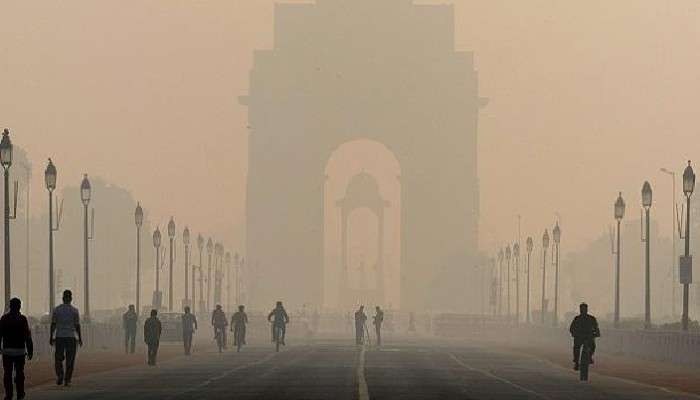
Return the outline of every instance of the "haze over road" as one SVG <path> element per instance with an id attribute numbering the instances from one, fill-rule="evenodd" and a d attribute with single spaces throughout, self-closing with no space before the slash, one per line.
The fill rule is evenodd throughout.
<path id="1" fill-rule="evenodd" d="M 697 396 L 672 392 L 664 389 L 593 374 L 590 383 L 580 383 L 575 372 L 529 356 L 472 345 L 461 345 L 431 341 L 403 341 L 389 344 L 381 349 L 357 347 L 338 340 L 317 341 L 299 345 L 292 344 L 276 355 L 271 346 L 250 346 L 241 353 L 227 352 L 220 354 L 213 352 L 196 354 L 190 358 L 182 357 L 160 363 L 156 368 L 141 366 L 92 375 L 75 381 L 73 387 L 68 389 L 47 384 L 29 391 L 32 399 L 214 399 L 228 398 L 245 399 L 561 399 L 693 399 Z"/>

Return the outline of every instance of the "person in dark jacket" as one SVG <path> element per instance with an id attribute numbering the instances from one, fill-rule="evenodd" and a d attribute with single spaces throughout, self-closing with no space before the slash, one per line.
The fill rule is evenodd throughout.
<path id="1" fill-rule="evenodd" d="M 129 353 L 133 354 L 135 351 L 136 335 L 138 320 L 138 316 L 135 310 L 134 305 L 129 305 L 128 311 L 123 314 L 123 328 L 125 332 L 125 353 Z"/>
<path id="2" fill-rule="evenodd" d="M 148 349 L 148 365 L 155 366 L 156 364 L 156 360 L 162 329 L 161 323 L 157 316 L 157 310 L 153 309 L 150 314 L 150 317 L 145 321 L 144 328 L 144 339 Z"/>
<path id="3" fill-rule="evenodd" d="M 5 399 L 12 399 L 13 395 L 13 369 L 15 374 L 15 383 L 17 394 L 17 399 L 25 399 L 25 393 L 24 384 L 25 378 L 24 371 L 25 361 L 25 357 L 30 360 L 33 358 L 33 345 L 30 328 L 26 317 L 20 313 L 21 301 L 17 298 L 12 298 L 9 304 L 9 312 L 3 315 L 0 319 L 0 345 L 2 349 L 2 360 L 4 372 L 4 377 L 3 381 L 5 390 Z"/>
<path id="4" fill-rule="evenodd" d="M 381 346 L 381 330 L 382 324 L 384 320 L 384 313 L 379 306 L 376 306 L 375 310 L 376 314 L 373 318 L 373 325 L 375 326 L 375 330 L 377 339 L 377 346 Z"/>
<path id="5" fill-rule="evenodd" d="M 590 363 L 593 364 L 593 359 L 592 357 L 595 351 L 595 338 L 600 336 L 600 332 L 596 318 L 588 313 L 588 305 L 585 303 L 580 303 L 580 314 L 573 319 L 569 329 L 571 334 L 574 339 L 573 354 L 574 370 L 578 370 L 579 368 L 580 351 L 583 344 L 587 341 L 589 342 L 590 350 Z"/>
<path id="6" fill-rule="evenodd" d="M 364 342 L 365 329 L 365 325 L 367 318 L 366 314 L 364 312 L 364 305 L 361 305 L 359 309 L 354 314 L 355 318 L 355 322 L 356 342 L 357 345 L 362 345 Z"/>

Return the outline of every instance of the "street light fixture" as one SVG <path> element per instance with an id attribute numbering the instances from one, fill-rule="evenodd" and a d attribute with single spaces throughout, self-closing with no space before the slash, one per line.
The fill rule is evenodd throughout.
<path id="1" fill-rule="evenodd" d="M 510 245 L 507 245 L 505 252 L 506 265 L 507 269 L 506 276 L 506 283 L 507 287 L 506 291 L 507 295 L 507 305 L 506 309 L 507 311 L 507 319 L 510 324 L 511 318 L 511 294 L 510 287 L 511 283 L 510 270 L 511 250 Z"/>
<path id="2" fill-rule="evenodd" d="M 546 277 L 546 260 L 547 250 L 549 246 L 550 238 L 546 228 L 542 238 L 543 254 L 542 282 L 541 305 L 541 323 L 544 324 L 545 322 L 545 316 L 547 311 L 545 295 L 546 285 L 545 287 Z"/>
<path id="3" fill-rule="evenodd" d="M 503 291 L 502 285 L 503 277 L 503 266 L 504 252 L 502 248 L 500 248 L 498 254 L 499 269 L 498 272 L 499 277 L 498 284 L 498 307 L 497 305 L 498 316 L 501 317 L 502 315 Z"/>
<path id="4" fill-rule="evenodd" d="M 560 251 L 560 247 L 561 231 L 557 220 L 553 229 L 553 238 L 555 246 L 556 253 L 555 258 L 555 288 L 554 305 L 553 322 L 553 326 L 558 326 L 558 297 L 559 269 Z"/>
<path id="5" fill-rule="evenodd" d="M 241 258 L 238 252 L 235 252 L 234 257 L 234 261 L 236 274 L 235 281 L 235 287 L 236 293 L 235 297 L 236 305 L 241 305 L 241 298 L 240 294 L 241 290 L 240 278 L 241 268 Z"/>
<path id="6" fill-rule="evenodd" d="M 210 301 L 211 297 L 212 267 L 212 254 L 214 247 L 211 237 L 207 240 L 206 247 L 208 258 L 208 263 L 207 280 L 206 309 L 211 311 L 211 306 Z"/>
<path id="7" fill-rule="evenodd" d="M 529 325 L 530 321 L 530 266 L 531 254 L 533 250 L 533 241 L 532 237 L 528 237 L 526 241 L 527 259 L 527 277 L 526 300 L 526 321 Z"/>
<path id="8" fill-rule="evenodd" d="M 176 229 L 173 217 L 171 217 L 167 227 L 170 242 L 169 251 L 169 304 L 169 311 L 173 311 L 174 290 L 173 289 L 173 274 L 174 252 L 174 247 L 175 229 Z"/>
<path id="9" fill-rule="evenodd" d="M 90 321 L 89 271 L 89 247 L 88 243 L 94 236 L 94 208 L 92 209 L 91 230 L 88 232 L 88 208 L 92 194 L 91 185 L 88 179 L 88 175 L 84 174 L 80 189 L 81 199 L 84 209 L 84 269 L 85 311 L 84 315 L 86 321 Z"/>
<path id="10" fill-rule="evenodd" d="M 689 160 L 683 174 L 683 191 L 686 198 L 686 216 L 685 235 L 680 237 L 685 238 L 685 254 L 680 259 L 680 281 L 683 285 L 683 304 L 682 327 L 684 331 L 688 331 L 688 322 L 689 318 L 688 314 L 689 302 L 689 285 L 692 281 L 692 259 L 690 253 L 690 201 L 694 190 L 695 182 L 695 175 Z"/>
<path id="11" fill-rule="evenodd" d="M 17 197 L 18 184 L 15 180 L 14 184 L 14 213 L 10 214 L 9 179 L 9 170 L 12 164 L 13 152 L 13 146 L 10 139 L 8 129 L 4 129 L 0 143 L 0 163 L 4 171 L 4 252 L 5 310 L 9 310 L 9 303 L 11 290 L 10 233 L 10 220 L 16 219 Z"/>
<path id="12" fill-rule="evenodd" d="M 652 203 L 652 191 L 651 186 L 648 181 L 645 181 L 642 188 L 642 206 L 646 217 L 642 221 L 642 233 L 641 240 L 645 245 L 645 321 L 644 325 L 645 329 L 649 329 L 651 326 L 650 289 L 650 242 L 649 238 L 650 230 L 650 210 Z"/>
<path id="13" fill-rule="evenodd" d="M 614 216 L 617 222 L 616 245 L 616 250 L 613 251 L 616 257 L 615 287 L 614 321 L 614 327 L 619 327 L 620 311 L 620 253 L 620 239 L 621 221 L 624 217 L 625 209 L 625 204 L 620 191 L 618 197 L 614 204 Z"/>
<path id="14" fill-rule="evenodd" d="M 153 234 L 153 245 L 156 251 L 156 258 L 155 271 L 156 273 L 155 288 L 153 296 L 153 308 L 159 310 L 162 304 L 162 294 L 160 290 L 159 284 L 160 270 L 160 250 L 162 237 L 158 226 Z"/>
<path id="15" fill-rule="evenodd" d="M 190 234 L 189 227 L 185 227 L 183 234 L 183 240 L 185 255 L 185 298 L 184 305 L 187 306 L 191 305 L 189 298 L 189 256 Z"/>
<path id="16" fill-rule="evenodd" d="M 516 324 L 519 324 L 519 264 L 520 248 L 519 243 L 516 242 L 513 246 L 513 255 L 515 262 L 515 275 L 516 291 L 515 298 L 516 296 L 516 301 L 515 320 Z"/>
<path id="17" fill-rule="evenodd" d="M 204 296 L 203 285 L 202 252 L 204 245 L 204 239 L 201 234 L 198 234 L 197 241 L 197 245 L 199 253 L 199 262 L 198 266 L 199 270 L 199 302 L 198 307 L 201 313 L 205 313 L 207 311 L 205 308 Z M 193 300 L 197 297 L 194 294 L 194 289 L 193 292 Z M 193 284 L 194 286 L 194 279 Z"/>

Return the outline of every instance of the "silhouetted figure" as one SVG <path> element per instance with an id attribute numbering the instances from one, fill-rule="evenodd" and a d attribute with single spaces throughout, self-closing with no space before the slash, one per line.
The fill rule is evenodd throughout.
<path id="1" fill-rule="evenodd" d="M 54 309 L 51 317 L 50 336 L 50 346 L 55 345 L 55 369 L 57 377 L 57 385 L 61 385 L 70 386 L 74 368 L 77 346 L 83 346 L 79 313 L 78 309 L 71 305 L 72 299 L 72 292 L 69 290 L 64 290 L 63 295 L 63 303 Z M 64 370 L 64 360 L 65 362 L 65 373 Z M 77 336 L 77 345 L 76 344 L 76 334 Z"/>
<path id="2" fill-rule="evenodd" d="M 156 366 L 156 361 L 162 329 L 161 323 L 157 316 L 157 310 L 153 309 L 150 314 L 150 317 L 145 321 L 144 328 L 144 340 L 148 349 L 148 357 L 147 362 L 149 366 Z"/>
<path id="3" fill-rule="evenodd" d="M 189 306 L 184 307 L 184 313 L 182 316 L 182 327 L 183 337 L 184 351 L 185 355 L 191 355 L 191 350 L 194 331 L 198 330 L 196 316 L 192 314 Z"/>
<path id="4" fill-rule="evenodd" d="M 217 333 L 221 335 L 222 345 L 223 349 L 227 347 L 227 341 L 226 328 L 228 325 L 228 321 L 226 315 L 222 309 L 221 305 L 216 305 L 216 307 L 212 314 L 211 322 L 215 332 L 215 340 Z"/>
<path id="5" fill-rule="evenodd" d="M 416 332 L 415 321 L 415 316 L 413 312 L 410 312 L 409 315 L 409 321 L 408 332 Z"/>
<path id="6" fill-rule="evenodd" d="M 364 342 L 365 325 L 367 318 L 366 314 L 364 312 L 364 307 L 362 304 L 359 309 L 355 313 L 355 322 L 356 344 L 361 346 Z"/>
<path id="7" fill-rule="evenodd" d="M 243 305 L 239 305 L 238 310 L 232 317 L 231 322 L 231 330 L 234 334 L 234 346 L 238 345 L 239 336 L 241 341 L 241 345 L 246 345 L 245 335 L 246 337 L 246 325 L 248 322 L 248 318 Z"/>
<path id="8" fill-rule="evenodd" d="M 588 307 L 586 303 L 580 303 L 580 314 L 573 319 L 569 329 L 571 334 L 574 339 L 573 354 L 574 370 L 579 370 L 579 362 L 582 345 L 588 340 L 589 345 L 590 364 L 593 364 L 593 359 L 592 357 L 595 351 L 595 338 L 600 336 L 600 332 L 596 318 L 593 316 L 588 314 Z"/>
<path id="9" fill-rule="evenodd" d="M 17 399 L 24 399 L 25 395 L 24 385 L 25 377 L 24 373 L 25 357 L 31 360 L 33 356 L 33 345 L 30 328 L 26 317 L 20 313 L 21 301 L 17 298 L 12 298 L 9 304 L 9 311 L 0 318 L 0 348 L 2 348 L 2 357 L 4 376 L 5 399 L 12 399 L 13 395 L 13 369 L 15 374 L 15 383 L 17 394 Z"/>
<path id="10" fill-rule="evenodd" d="M 276 333 L 276 328 L 280 328 L 282 336 L 280 339 L 282 345 L 285 345 L 286 328 L 286 324 L 289 323 L 289 317 L 281 301 L 277 301 L 275 307 L 268 315 L 268 321 L 272 323 L 272 342 L 275 342 L 277 340 Z"/>
<path id="11" fill-rule="evenodd" d="M 380 308 L 379 306 L 376 306 L 375 311 L 375 315 L 373 318 L 373 323 L 375 327 L 376 334 L 377 340 L 377 346 L 381 346 L 381 330 L 382 324 L 384 320 L 384 313 Z"/>
<path id="12" fill-rule="evenodd" d="M 135 351 L 136 335 L 138 320 L 138 316 L 135 310 L 134 305 L 129 305 L 128 311 L 123 314 L 123 328 L 125 332 L 125 353 L 129 353 L 133 354 Z"/>

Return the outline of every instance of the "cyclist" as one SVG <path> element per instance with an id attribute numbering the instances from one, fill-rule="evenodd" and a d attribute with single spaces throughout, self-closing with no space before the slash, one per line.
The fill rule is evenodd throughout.
<path id="1" fill-rule="evenodd" d="M 211 322 L 214 328 L 215 338 L 217 334 L 221 334 L 222 346 L 224 348 L 226 348 L 226 327 L 228 324 L 227 317 L 222 309 L 221 305 L 216 305 L 216 307 L 212 314 Z"/>
<path id="2" fill-rule="evenodd" d="M 248 322 L 248 318 L 243 305 L 239 305 L 238 310 L 232 317 L 231 322 L 231 329 L 234 333 L 234 346 L 238 346 L 238 339 L 240 334 L 241 345 L 245 345 L 246 325 Z"/>
<path id="3" fill-rule="evenodd" d="M 589 363 L 593 365 L 593 359 L 592 357 L 595 351 L 595 338 L 600 336 L 600 332 L 596 318 L 588 313 L 588 305 L 585 303 L 580 303 L 580 314 L 573 319 L 569 329 L 571 334 L 574 339 L 573 354 L 574 370 L 579 370 L 579 362 L 582 344 L 588 342 L 589 347 Z"/>
<path id="4" fill-rule="evenodd" d="M 281 301 L 277 301 L 276 306 L 269 314 L 267 320 L 272 323 L 272 342 L 276 342 L 276 328 L 280 328 L 282 336 L 280 339 L 281 344 L 285 345 L 286 324 L 289 323 L 289 317 L 286 311 L 283 306 Z"/>

